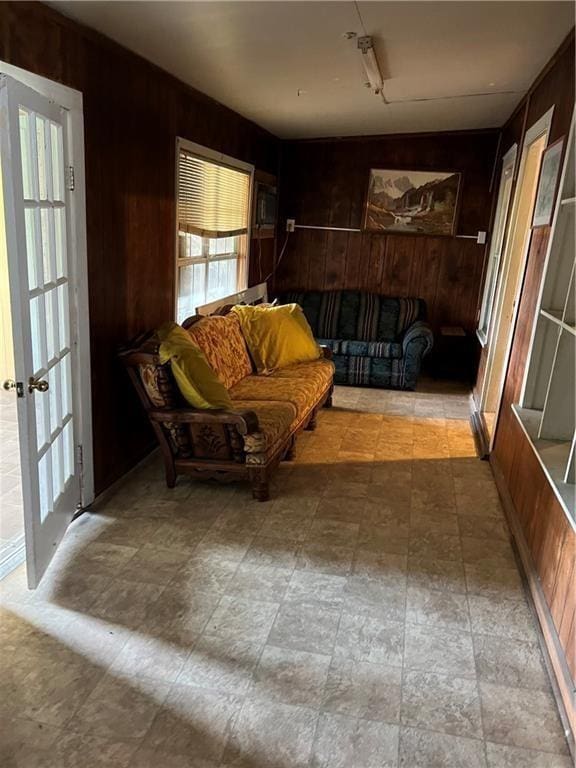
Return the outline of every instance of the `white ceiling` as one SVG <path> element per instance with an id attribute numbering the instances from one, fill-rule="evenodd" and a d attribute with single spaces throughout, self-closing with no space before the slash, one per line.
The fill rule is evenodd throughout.
<path id="1" fill-rule="evenodd" d="M 468 129 L 501 126 L 510 115 L 524 93 L 575 23 L 573 2 L 357 2 L 210 2 L 50 2 L 57 10 L 101 32 L 282 138 L 335 136 Z M 385 85 L 386 104 L 363 85 L 365 79 L 356 42 L 343 37 L 348 32 L 373 35 Z"/>

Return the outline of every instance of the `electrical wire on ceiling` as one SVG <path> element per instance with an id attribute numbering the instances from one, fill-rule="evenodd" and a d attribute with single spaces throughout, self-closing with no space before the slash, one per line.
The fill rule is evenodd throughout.
<path id="1" fill-rule="evenodd" d="M 499 95 L 520 95 L 520 93 L 515 91 L 509 90 L 439 96 L 413 98 L 409 99 L 399 99 L 389 100 L 384 93 L 385 78 L 381 75 L 381 71 L 378 64 L 373 47 L 372 38 L 367 32 L 359 5 L 358 0 L 353 0 L 353 4 L 361 28 L 365 39 L 368 39 L 366 47 L 362 47 L 362 38 L 358 39 L 358 47 L 362 52 L 363 55 L 370 53 L 372 57 L 372 70 L 375 70 L 380 80 L 377 87 L 372 88 L 373 92 L 377 94 L 385 105 L 389 106 L 393 104 L 426 102 L 472 98 Z M 356 37 L 355 33 L 348 33 L 348 39 L 352 39 L 352 36 Z M 367 52 L 366 48 L 370 48 L 371 50 Z"/>

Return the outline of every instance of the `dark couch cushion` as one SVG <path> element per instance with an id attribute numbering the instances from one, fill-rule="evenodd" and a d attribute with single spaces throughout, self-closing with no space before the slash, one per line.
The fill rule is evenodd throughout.
<path id="1" fill-rule="evenodd" d="M 381 359 L 400 359 L 403 354 L 402 344 L 395 342 L 375 342 L 355 340 L 318 339 L 318 343 L 331 349 L 333 354 L 366 357 Z"/>

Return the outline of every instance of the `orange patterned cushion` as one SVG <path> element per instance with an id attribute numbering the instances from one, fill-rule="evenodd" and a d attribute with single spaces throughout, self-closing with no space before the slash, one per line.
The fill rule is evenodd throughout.
<path id="1" fill-rule="evenodd" d="M 252 365 L 240 326 L 239 320 L 234 313 L 224 316 L 212 316 L 204 318 L 190 327 L 188 331 L 193 340 L 202 351 L 213 369 L 220 378 L 227 389 L 231 388 L 244 378 L 252 373 Z"/>

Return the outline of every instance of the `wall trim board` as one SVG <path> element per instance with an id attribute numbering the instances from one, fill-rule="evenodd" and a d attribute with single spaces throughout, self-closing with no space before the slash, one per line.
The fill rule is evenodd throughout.
<path id="1" fill-rule="evenodd" d="M 326 137 L 319 137 L 295 139 L 283 139 L 282 143 L 299 144 L 332 143 L 354 142 L 356 143 L 383 140 L 399 140 L 419 138 L 456 137 L 480 135 L 481 136 L 494 134 L 501 131 L 501 127 L 496 126 L 491 128 L 477 129 L 449 130 L 436 132 L 431 131 L 378 134 L 367 134 L 346 136 Z"/>
<path id="2" fill-rule="evenodd" d="M 551 679 L 553 691 L 572 756 L 575 757 L 576 712 L 575 689 L 560 640 L 542 588 L 541 583 L 520 523 L 516 511 L 503 471 L 493 453 L 489 459 L 496 485 L 519 558 L 532 606 L 538 620 L 540 632 L 539 637 Z"/>

